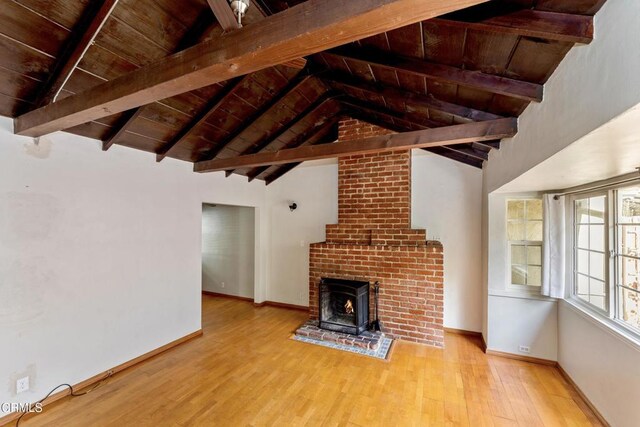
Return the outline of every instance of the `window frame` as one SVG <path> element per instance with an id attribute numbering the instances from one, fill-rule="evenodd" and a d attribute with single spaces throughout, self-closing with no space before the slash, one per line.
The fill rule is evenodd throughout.
<path id="1" fill-rule="evenodd" d="M 570 276 L 569 297 L 578 305 L 592 312 L 611 319 L 616 318 L 611 316 L 611 309 L 613 306 L 611 287 L 612 262 L 611 251 L 612 244 L 611 239 L 613 237 L 610 229 L 611 225 L 611 211 L 613 199 L 610 194 L 610 189 L 597 190 L 599 191 L 587 192 L 573 195 L 568 198 L 569 208 L 567 210 L 569 214 L 569 221 L 566 223 L 571 227 L 569 247 L 569 272 Z M 577 279 L 578 275 L 577 266 L 578 261 L 577 256 L 577 252 L 579 248 L 577 244 L 577 230 L 578 224 L 576 223 L 575 210 L 576 201 L 591 198 L 605 196 L 605 204 L 604 227 L 605 233 L 604 240 L 605 246 L 603 254 L 605 258 L 603 275 L 605 283 L 605 309 L 601 309 L 578 296 L 578 283 Z"/>
<path id="2" fill-rule="evenodd" d="M 619 216 L 618 202 L 619 198 L 619 191 L 625 188 L 640 186 L 640 181 L 621 184 L 612 184 L 597 191 L 587 192 L 582 192 L 567 197 L 567 224 L 571 229 L 568 241 L 567 260 L 569 269 L 567 276 L 569 283 L 566 292 L 566 299 L 575 306 L 597 318 L 603 319 L 611 328 L 624 335 L 633 337 L 634 342 L 640 340 L 640 329 L 622 320 L 622 296 L 618 282 L 620 277 L 619 260 L 622 254 L 618 252 L 619 248 L 618 222 Z M 606 300 L 607 304 L 606 310 L 602 310 L 579 297 L 577 293 L 577 246 L 576 242 L 577 236 L 577 225 L 575 221 L 575 201 L 602 195 L 606 196 L 605 229 L 605 270 L 604 274 L 606 280 L 605 287 L 607 294 Z"/>
<path id="3" fill-rule="evenodd" d="M 508 211 L 509 207 L 509 202 L 514 201 L 525 201 L 526 207 L 526 201 L 533 200 L 540 200 L 543 204 L 543 197 L 536 195 L 519 196 L 507 197 L 504 204 L 505 212 L 504 223 L 505 225 L 507 249 L 507 269 L 508 273 L 507 286 L 507 291 L 513 291 L 524 292 L 531 295 L 541 295 L 542 283 L 544 272 L 543 259 L 544 261 L 543 244 L 543 240 L 538 241 L 528 240 L 510 240 L 508 235 L 509 217 Z M 530 246 L 539 246 L 541 253 L 541 281 L 540 285 L 517 284 L 513 283 L 512 276 L 512 270 L 513 266 L 512 259 L 512 245 L 529 247 Z M 544 205 L 542 208 L 542 218 L 541 222 L 544 231 Z M 524 223 L 526 224 L 527 220 L 525 211 Z"/>
<path id="4" fill-rule="evenodd" d="M 614 195 L 612 210 L 612 232 L 613 244 L 611 252 L 611 260 L 613 269 L 611 278 L 612 282 L 611 286 L 614 297 L 613 301 L 614 305 L 614 312 L 611 318 L 617 323 L 640 338 L 640 327 L 636 327 L 626 322 L 622 319 L 622 289 L 627 288 L 617 281 L 621 278 L 619 259 L 624 257 L 620 250 L 618 228 L 622 224 L 618 222 L 619 219 L 618 200 L 620 190 L 631 187 L 640 187 L 640 183 L 628 183 L 630 184 L 619 185 L 611 190 Z M 640 291 L 631 289 L 637 293 L 640 294 Z M 640 223 L 634 225 L 640 226 Z"/>

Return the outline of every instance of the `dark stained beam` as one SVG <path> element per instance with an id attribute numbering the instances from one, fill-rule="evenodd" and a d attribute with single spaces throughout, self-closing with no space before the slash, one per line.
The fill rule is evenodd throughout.
<path id="1" fill-rule="evenodd" d="M 194 45 L 213 27 L 214 22 L 212 14 L 206 10 L 199 15 L 194 24 L 192 24 L 188 30 L 176 46 L 175 51 L 178 52 Z M 142 106 L 128 111 L 124 114 L 124 118 L 115 126 L 108 138 L 103 141 L 102 150 L 106 151 L 122 137 L 134 121 L 138 118 L 144 107 Z"/>
<path id="2" fill-rule="evenodd" d="M 326 120 L 315 124 L 309 129 L 301 133 L 288 143 L 284 145 L 281 149 L 295 148 L 301 146 L 318 135 L 326 131 L 334 125 L 339 120 L 339 116 L 336 115 L 331 117 L 327 117 Z M 247 174 L 248 180 L 250 182 L 270 167 L 268 166 L 262 166 L 251 169 Z"/>
<path id="3" fill-rule="evenodd" d="M 476 156 L 470 156 L 464 153 L 451 149 L 451 147 L 441 147 L 433 147 L 424 150 L 426 151 L 446 157 L 452 160 L 455 160 L 477 168 L 482 168 L 483 160 L 475 157 Z"/>
<path id="4" fill-rule="evenodd" d="M 464 144 L 477 141 L 501 139 L 514 136 L 517 131 L 517 120 L 510 118 L 491 121 L 476 122 L 424 130 L 380 136 L 359 140 L 347 141 L 319 146 L 300 147 L 269 153 L 260 153 L 224 159 L 218 159 L 196 163 L 193 168 L 197 172 L 211 172 L 239 168 L 290 163 L 360 154 L 374 153 L 384 151 L 394 151 L 421 148 L 428 148 L 446 145 Z"/>
<path id="5" fill-rule="evenodd" d="M 371 84 L 350 76 L 324 73 L 321 77 L 327 82 L 334 83 L 333 86 L 344 87 L 363 91 L 405 103 L 413 103 L 421 105 L 429 109 L 448 114 L 465 121 L 475 121 L 494 120 L 502 117 L 501 116 L 483 111 L 447 102 L 439 100 L 431 95 L 425 95 L 406 91 L 379 84 Z"/>
<path id="6" fill-rule="evenodd" d="M 14 121 L 15 134 L 35 137 L 65 129 L 229 79 L 240 76 L 373 35 L 388 31 L 487 1 L 483 0 L 365 0 L 346 2 L 339 0 L 308 0 L 243 28 L 203 42 L 195 46 L 115 79 L 95 86 L 79 94 L 73 95 L 18 117 Z"/>
<path id="7" fill-rule="evenodd" d="M 366 65 L 374 65 L 392 71 L 410 74 L 440 82 L 455 84 L 528 101 L 541 102 L 544 89 L 542 85 L 475 71 L 435 63 L 413 58 L 398 57 L 388 52 L 379 52 L 347 46 L 321 53 L 342 60 L 351 60 Z"/>
<path id="8" fill-rule="evenodd" d="M 217 20 L 225 32 L 226 31 L 232 31 L 241 28 L 238 24 L 235 16 L 227 0 L 207 0 L 208 3 Z M 307 60 L 304 58 L 298 58 L 281 64 L 293 68 L 302 69 L 306 66 Z M 263 17 L 267 16 L 265 11 L 261 7 L 256 7 L 259 13 L 258 17 L 262 16 Z M 256 6 L 255 5 L 254 1 L 250 7 Z"/>
<path id="9" fill-rule="evenodd" d="M 512 34 L 555 41 L 589 44 L 593 39 L 594 33 L 593 16 L 541 11 L 530 9 L 526 9 L 474 22 L 470 22 L 444 18 L 437 18 L 429 21 L 441 25 L 453 26 L 476 30 Z"/>
<path id="10" fill-rule="evenodd" d="M 84 56 L 102 27 L 118 3 L 118 0 L 93 0 L 89 4 L 78 25 L 72 32 L 63 52 L 58 59 L 48 79 L 43 86 L 38 95 L 34 104 L 38 107 L 45 106 L 53 102 Z"/>
<path id="11" fill-rule="evenodd" d="M 266 114 L 287 96 L 298 89 L 310 79 L 312 75 L 301 72 L 295 77 L 281 90 L 267 102 L 264 106 L 249 117 L 245 118 L 242 125 L 237 128 L 223 140 L 202 155 L 199 161 L 214 159 L 224 148 L 230 144 L 245 131 L 251 127 L 254 122 Z"/>
<path id="12" fill-rule="evenodd" d="M 266 177 L 265 178 L 265 182 L 267 186 L 272 183 L 286 174 L 302 163 L 303 162 L 292 163 L 286 164 L 280 167 Z M 309 145 L 321 145 L 335 142 L 336 135 L 328 134 L 318 141 Z"/>
<path id="13" fill-rule="evenodd" d="M 483 160 L 489 155 L 477 150 L 470 151 L 469 149 L 482 143 L 475 142 L 467 145 L 471 147 L 461 145 L 437 147 L 433 148 L 424 148 L 425 151 L 429 151 L 440 155 L 478 168 L 478 162 Z M 409 132 L 415 130 L 404 126 L 400 124 L 387 121 L 372 117 L 355 110 L 346 111 L 351 117 L 397 132 Z M 424 129 L 424 128 L 411 122 L 411 125 Z M 440 150 L 434 151 L 436 148 L 443 148 Z M 473 155 L 469 155 L 464 152 L 473 153 Z"/>
<path id="14" fill-rule="evenodd" d="M 238 78 L 229 83 L 225 88 L 212 99 L 207 104 L 200 112 L 193 117 L 191 121 L 180 130 L 156 155 L 156 161 L 161 162 L 172 150 L 192 133 L 196 129 L 204 124 L 210 117 L 214 113 L 219 109 L 222 104 L 240 88 L 250 77 L 246 76 L 243 78 Z"/>
<path id="15" fill-rule="evenodd" d="M 392 119 L 396 119 L 415 124 L 422 128 L 435 128 L 450 125 L 447 123 L 441 123 L 413 113 L 401 112 L 378 106 L 372 103 L 368 103 L 351 97 L 343 97 L 339 99 L 343 106 L 348 109 L 355 109 L 363 113 L 374 115 L 382 115 Z"/>
<path id="16" fill-rule="evenodd" d="M 235 30 L 241 27 L 238 24 L 235 16 L 227 0 L 206 0 L 221 27 L 226 31 Z"/>
<path id="17" fill-rule="evenodd" d="M 125 133 L 127 129 L 140 115 L 143 110 L 143 107 L 139 107 L 128 111 L 123 114 L 123 118 L 113 127 L 111 135 L 106 139 L 102 143 L 102 150 L 107 151 L 115 144 L 117 140 L 121 139 Z"/>
<path id="18" fill-rule="evenodd" d="M 478 151 L 474 149 L 470 146 L 461 146 L 457 145 L 455 148 L 447 146 L 441 147 L 441 148 L 456 152 L 462 154 L 480 161 L 488 160 L 488 152 Z"/>
<path id="19" fill-rule="evenodd" d="M 308 115 L 312 114 L 329 102 L 335 98 L 335 94 L 331 93 L 325 93 L 306 108 L 302 112 L 298 113 L 295 117 L 284 126 L 280 127 L 275 133 L 263 135 L 261 139 L 254 144 L 243 151 L 240 155 L 242 156 L 257 153 L 265 149 L 270 145 L 281 137 L 292 128 L 305 119 Z M 225 172 L 227 177 L 231 175 L 235 170 L 229 170 Z"/>

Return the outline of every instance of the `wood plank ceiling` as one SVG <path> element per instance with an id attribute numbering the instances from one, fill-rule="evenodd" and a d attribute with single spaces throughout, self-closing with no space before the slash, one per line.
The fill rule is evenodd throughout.
<path id="1" fill-rule="evenodd" d="M 589 43 L 593 36 L 593 17 L 605 0 L 508 0 L 494 1 L 369 37 L 306 58 L 284 65 L 278 65 L 76 126 L 65 131 L 101 140 L 106 151 L 115 143 L 156 154 L 157 161 L 170 157 L 195 163 L 333 142 L 337 134 L 337 120 L 348 115 L 399 132 L 404 132 L 519 116 L 530 103 L 543 101 L 543 85 L 575 43 Z M 14 118 L 49 103 L 56 94 L 58 101 L 129 73 L 203 41 L 219 37 L 224 33 L 206 0 L 4 0 L 0 18 L 0 114 Z M 439 155 L 479 168 L 491 149 L 499 149 L 499 140 L 425 148 Z M 238 167 L 227 171 L 271 182 L 295 167 L 298 163 Z M 303 2 L 299 1 L 255 0 L 245 21 L 249 25 Z"/>

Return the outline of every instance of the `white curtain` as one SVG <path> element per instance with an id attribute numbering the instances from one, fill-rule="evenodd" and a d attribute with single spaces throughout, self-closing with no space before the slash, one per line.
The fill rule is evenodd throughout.
<path id="1" fill-rule="evenodd" d="M 566 259 L 565 243 L 566 239 L 565 234 L 565 201 L 563 195 L 556 198 L 554 194 L 545 194 L 543 198 L 544 214 L 543 245 L 543 264 L 542 295 L 554 298 L 565 298 L 565 273 Z"/>

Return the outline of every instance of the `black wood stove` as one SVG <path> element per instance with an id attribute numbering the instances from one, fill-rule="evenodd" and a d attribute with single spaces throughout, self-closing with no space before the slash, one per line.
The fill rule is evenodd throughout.
<path id="1" fill-rule="evenodd" d="M 320 284 L 319 307 L 319 327 L 328 330 L 357 335 L 367 330 L 369 325 L 369 282 L 329 278 L 322 278 Z"/>

